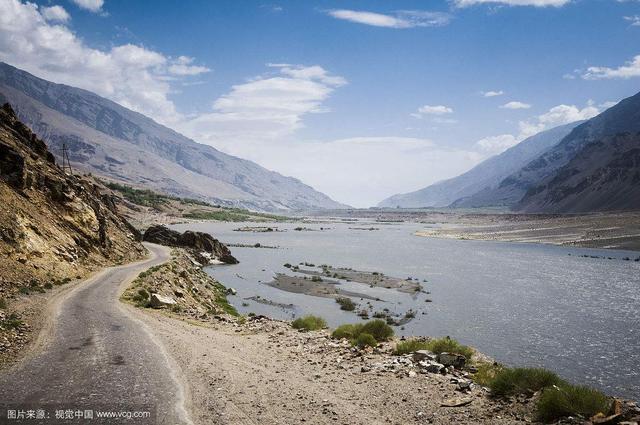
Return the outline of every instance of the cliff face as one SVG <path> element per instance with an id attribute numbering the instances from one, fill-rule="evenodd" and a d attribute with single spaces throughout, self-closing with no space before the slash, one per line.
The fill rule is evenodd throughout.
<path id="1" fill-rule="evenodd" d="M 68 175 L 56 165 L 54 156 L 48 150 L 46 144 L 18 119 L 10 106 L 6 103 L 0 110 L 0 264 L 0 290 L 6 296 L 18 290 L 25 292 L 60 282 L 65 279 L 83 275 L 89 270 L 104 265 L 128 261 L 141 257 L 144 252 L 138 232 L 118 215 L 112 197 L 90 177 Z"/>

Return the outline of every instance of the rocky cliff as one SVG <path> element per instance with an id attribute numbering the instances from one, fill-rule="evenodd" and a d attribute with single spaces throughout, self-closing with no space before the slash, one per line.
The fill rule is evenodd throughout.
<path id="1" fill-rule="evenodd" d="M 10 106 L 6 103 L 0 110 L 0 263 L 0 296 L 6 297 L 18 291 L 25 293 L 32 291 L 42 292 L 43 288 L 83 275 L 89 270 L 105 265 L 128 261 L 142 256 L 145 250 L 139 242 L 140 234 L 118 215 L 112 198 L 99 184 L 89 177 L 66 174 L 56 163 L 54 156 L 47 148 L 46 144 L 19 120 Z"/>

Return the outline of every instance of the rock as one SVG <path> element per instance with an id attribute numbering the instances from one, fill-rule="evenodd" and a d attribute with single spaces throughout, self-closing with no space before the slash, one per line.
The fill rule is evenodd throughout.
<path id="1" fill-rule="evenodd" d="M 622 416 L 621 413 L 614 414 L 609 416 L 605 416 L 604 414 L 600 413 L 590 419 L 591 423 L 595 425 L 609 425 L 618 424 Z"/>
<path id="2" fill-rule="evenodd" d="M 417 363 L 424 360 L 435 361 L 437 357 L 434 353 L 428 350 L 418 350 L 413 353 L 413 361 Z"/>
<path id="3" fill-rule="evenodd" d="M 233 295 L 237 295 L 237 291 L 233 288 L 229 287 L 228 289 L 227 287 L 227 294 Z"/>
<path id="4" fill-rule="evenodd" d="M 169 297 L 154 293 L 152 293 L 150 297 L 150 305 L 155 308 L 159 308 L 167 306 L 172 306 L 176 304 L 176 301 L 170 297 Z"/>
<path id="5" fill-rule="evenodd" d="M 466 358 L 462 355 L 454 353 L 442 352 L 444 353 L 439 354 L 437 358 L 438 362 L 442 364 L 447 367 L 452 366 L 458 369 L 462 369 L 466 362 Z"/>
<path id="6" fill-rule="evenodd" d="M 460 398 L 455 398 L 444 400 L 441 404 L 442 407 L 459 407 L 467 405 L 473 402 L 473 398 L 469 397 L 458 397 Z"/>
<path id="7" fill-rule="evenodd" d="M 143 237 L 144 241 L 155 243 L 167 246 L 187 248 L 191 250 L 193 255 L 202 262 L 207 264 L 211 262 L 211 257 L 227 264 L 237 264 L 238 260 L 232 256 L 229 248 L 207 233 L 187 231 L 182 234 L 178 232 L 161 225 L 155 225 L 148 228 Z"/>
<path id="8" fill-rule="evenodd" d="M 445 369 L 444 365 L 440 364 L 436 362 L 428 362 L 424 361 L 419 363 L 422 368 L 428 372 L 433 373 L 442 373 Z"/>
<path id="9" fill-rule="evenodd" d="M 179 298 L 185 297 L 184 296 L 184 292 L 182 290 L 178 289 L 174 289 L 174 295 Z"/>

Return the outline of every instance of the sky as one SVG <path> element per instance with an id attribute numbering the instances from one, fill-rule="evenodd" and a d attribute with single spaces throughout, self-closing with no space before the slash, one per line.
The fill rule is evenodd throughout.
<path id="1" fill-rule="evenodd" d="M 0 59 L 43 78 L 91 90 L 150 117 L 196 140 L 302 181 L 341 202 L 366 208 L 393 194 L 413 191 L 463 172 L 540 131 L 570 122 L 591 117 L 640 90 L 640 0 L 610 0 L 280 1 L 224 1 L 46 0 L 40 1 L 0 0 Z"/>

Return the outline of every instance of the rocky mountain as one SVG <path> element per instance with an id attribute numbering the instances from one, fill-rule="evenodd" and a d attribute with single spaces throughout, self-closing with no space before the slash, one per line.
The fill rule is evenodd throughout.
<path id="1" fill-rule="evenodd" d="M 551 211 L 565 212 L 559 201 L 560 192 L 556 191 L 553 196 L 540 186 L 546 186 L 550 183 L 556 184 L 564 180 L 568 171 L 565 167 L 571 162 L 572 172 L 577 174 L 570 180 L 576 182 L 581 178 L 588 178 L 586 174 L 593 170 L 592 165 L 605 165 L 593 156 L 587 154 L 595 147 L 591 146 L 584 156 L 580 153 L 593 142 L 604 143 L 615 152 L 610 152 L 612 161 L 619 155 L 626 151 L 626 143 L 619 145 L 622 150 L 618 152 L 615 144 L 608 144 L 618 139 L 612 136 L 627 133 L 633 137 L 640 129 L 640 93 L 622 101 L 593 118 L 578 126 L 557 144 L 519 170 L 503 180 L 497 188 L 480 195 L 486 200 L 485 204 L 499 200 L 517 210 L 546 212 Z M 594 211 L 606 209 L 609 201 L 601 206 L 591 203 L 588 209 Z M 567 203 L 566 208 L 577 211 L 588 211 L 577 205 L 570 207 Z M 553 199 L 542 200 L 547 194 Z M 589 165 L 583 161 L 595 161 Z M 626 203 L 622 201 L 619 205 Z"/>
<path id="2" fill-rule="evenodd" d="M 0 110 L 0 265 L 0 291 L 5 297 L 19 290 L 24 293 L 31 291 L 41 291 L 54 283 L 63 283 L 69 279 L 85 275 L 87 271 L 103 265 L 113 264 L 142 257 L 144 250 L 139 241 L 142 236 L 119 215 L 112 197 L 106 188 L 99 186 L 92 178 L 68 175 L 57 165 L 54 157 L 43 142 L 27 126 L 20 122 L 9 105 L 5 104 Z"/>
<path id="3" fill-rule="evenodd" d="M 554 173 L 530 188 L 524 197 L 517 205 L 517 209 L 526 212 L 573 213 L 607 211 L 640 210 L 640 133 L 623 132 L 601 138 L 588 143 L 567 163 Z"/>
<path id="4" fill-rule="evenodd" d="M 556 144 L 581 122 L 576 122 L 548 130 L 535 135 L 510 148 L 498 155 L 489 158 L 462 175 L 436 183 L 427 187 L 411 193 L 395 195 L 382 201 L 378 206 L 383 207 L 402 207 L 406 208 L 427 207 L 445 207 L 452 204 L 467 207 L 502 204 L 505 196 L 484 198 L 483 194 L 495 192 L 502 180 L 519 170 L 532 160 Z M 524 195 L 525 190 L 519 192 L 511 190 L 505 198 L 515 198 L 515 203 Z"/>
<path id="5" fill-rule="evenodd" d="M 209 146 L 198 143 L 144 116 L 88 91 L 44 80 L 4 63 L 0 63 L 0 97 L 11 104 L 22 121 L 43 138 L 56 156 L 60 158 L 63 142 L 68 148 L 72 164 L 80 169 L 135 186 L 142 186 L 173 195 L 202 199 L 228 206 L 236 206 L 259 210 L 276 210 L 330 208 L 340 208 L 344 206 L 297 180 L 268 170 L 252 162 L 225 154 Z"/>

